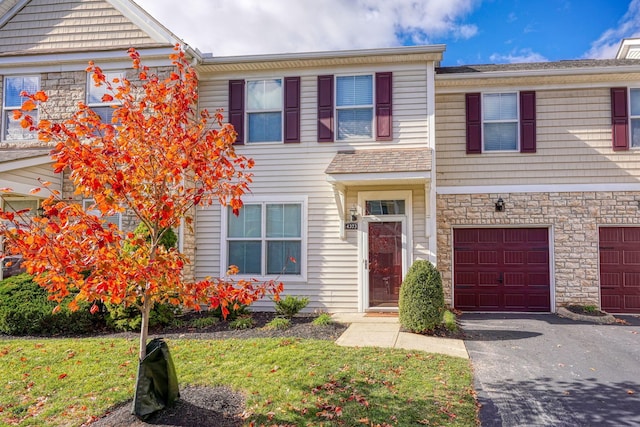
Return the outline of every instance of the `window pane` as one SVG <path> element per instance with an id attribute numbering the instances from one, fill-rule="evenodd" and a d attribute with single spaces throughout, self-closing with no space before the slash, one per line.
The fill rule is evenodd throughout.
<path id="1" fill-rule="evenodd" d="M 245 205 L 241 208 L 238 216 L 234 215 L 232 209 L 228 207 L 228 236 L 232 238 L 261 238 L 261 205 Z"/>
<path id="2" fill-rule="evenodd" d="M 405 214 L 405 200 L 371 200 L 366 202 L 366 215 L 401 215 Z"/>
<path id="3" fill-rule="evenodd" d="M 517 123 L 484 123 L 484 151 L 517 150 Z"/>
<path id="4" fill-rule="evenodd" d="M 356 138 L 372 138 L 372 132 L 373 108 L 363 108 L 361 109 L 342 109 L 337 111 L 338 121 L 338 139 L 341 140 Z"/>
<path id="5" fill-rule="evenodd" d="M 288 238 L 296 238 L 301 237 L 301 206 L 298 204 L 269 204 L 266 209 L 267 217 L 267 238 L 274 238 L 285 237 Z"/>
<path id="6" fill-rule="evenodd" d="M 7 77 L 5 80 L 5 98 L 4 103 L 5 107 L 20 107 L 26 98 L 21 97 L 20 94 L 23 91 L 33 94 L 39 90 L 39 77 Z"/>
<path id="7" fill-rule="evenodd" d="M 267 244 L 267 274 L 300 274 L 301 244 L 299 241 L 269 241 Z M 295 264 L 291 259 L 296 260 Z"/>
<path id="8" fill-rule="evenodd" d="M 92 110 L 100 116 L 101 120 L 101 122 L 107 124 L 111 124 L 112 122 L 113 112 L 114 114 L 115 109 L 110 106 L 104 106 L 102 107 L 92 107 Z"/>
<path id="9" fill-rule="evenodd" d="M 631 146 L 634 147 L 640 147 L 640 119 L 632 119 L 631 121 L 630 119 L 631 129 Z"/>
<path id="10" fill-rule="evenodd" d="M 281 79 L 269 79 L 271 80 L 249 81 L 247 83 L 247 110 L 277 110 L 282 109 L 283 100 L 282 87 L 282 83 Z"/>
<path id="11" fill-rule="evenodd" d="M 483 116 L 485 120 L 517 120 L 517 97 L 515 93 L 502 93 L 500 94 L 485 94 L 483 97 Z"/>
<path id="12" fill-rule="evenodd" d="M 337 91 L 336 98 L 336 106 L 347 106 L 372 105 L 373 100 L 372 77 L 371 75 L 362 75 L 360 76 L 351 76 L 337 77 L 336 82 Z"/>
<path id="13" fill-rule="evenodd" d="M 37 135 L 36 131 L 31 131 L 28 129 L 21 128 L 20 120 L 13 120 L 13 110 L 5 111 L 5 121 L 4 138 L 7 140 L 19 141 L 22 140 L 31 140 L 36 139 Z M 37 109 L 28 113 L 33 119 L 35 124 L 38 122 L 38 114 Z"/>
<path id="14" fill-rule="evenodd" d="M 88 74 L 89 83 L 87 84 L 89 85 L 87 97 L 87 104 L 98 104 L 103 103 L 102 99 L 103 95 L 108 92 L 106 83 L 96 88 L 93 76 Z M 113 83 L 115 78 L 121 82 L 124 76 L 124 72 L 105 72 L 104 74 L 107 81 L 111 82 L 114 89 L 121 83 Z M 112 93 L 109 91 L 110 95 Z"/>
<path id="15" fill-rule="evenodd" d="M 261 274 L 261 247 L 262 245 L 260 241 L 228 241 L 229 265 L 233 265 L 237 266 L 239 270 L 239 274 Z"/>
<path id="16" fill-rule="evenodd" d="M 633 116 L 640 116 L 640 89 L 631 89 L 630 92 L 630 106 L 631 106 L 630 110 L 631 110 L 630 114 Z"/>
<path id="17" fill-rule="evenodd" d="M 248 142 L 275 142 L 282 141 L 281 112 L 274 112 L 270 113 L 248 113 L 248 130 L 249 134 L 248 138 Z"/>

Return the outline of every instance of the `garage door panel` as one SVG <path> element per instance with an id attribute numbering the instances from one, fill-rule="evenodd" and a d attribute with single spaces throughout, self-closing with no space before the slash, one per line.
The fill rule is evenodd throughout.
<path id="1" fill-rule="evenodd" d="M 477 257 L 475 252 L 470 250 L 460 250 L 455 253 L 455 264 L 468 264 L 473 265 L 477 264 Z"/>
<path id="2" fill-rule="evenodd" d="M 550 311 L 550 293 L 548 239 L 548 229 L 490 228 L 486 229 L 454 229 L 454 304 L 456 308 L 469 311 L 477 310 L 490 311 Z M 467 252 L 475 252 L 477 259 L 477 264 L 458 262 L 463 259 L 467 261 L 472 258 Z M 476 272 L 475 283 L 469 283 L 472 277 L 471 272 Z M 461 271 L 465 273 L 464 277 L 458 276 Z M 458 255 L 465 254 L 463 258 Z"/>
<path id="3" fill-rule="evenodd" d="M 601 309 L 613 313 L 640 313 L 640 227 L 600 227 L 599 232 Z"/>

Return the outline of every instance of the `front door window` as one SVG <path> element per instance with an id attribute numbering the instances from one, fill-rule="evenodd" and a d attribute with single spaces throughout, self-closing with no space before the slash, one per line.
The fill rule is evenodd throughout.
<path id="1" fill-rule="evenodd" d="M 399 292 L 402 281 L 402 221 L 373 221 L 368 223 L 368 260 L 369 304 L 370 308 L 389 308 L 398 306 Z"/>

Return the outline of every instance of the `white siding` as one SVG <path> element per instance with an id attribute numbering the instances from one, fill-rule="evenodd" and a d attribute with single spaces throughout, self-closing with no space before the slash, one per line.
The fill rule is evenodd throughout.
<path id="1" fill-rule="evenodd" d="M 8 187 L 13 189 L 16 194 L 29 195 L 29 190 L 40 186 L 38 179 L 51 182 L 51 189 L 61 190 L 60 175 L 54 174 L 50 163 L 45 165 L 33 166 L 0 173 L 0 187 Z M 48 197 L 48 193 L 44 192 L 37 195 L 40 197 Z"/>
<path id="2" fill-rule="evenodd" d="M 332 186 L 327 182 L 326 169 L 337 152 L 346 149 L 406 147 L 429 147 L 426 86 L 427 70 L 426 63 L 410 65 L 362 68 L 282 71 L 269 74 L 227 75 L 211 80 L 202 80 L 200 86 L 200 106 L 211 111 L 221 107 L 228 110 L 228 79 L 269 77 L 301 76 L 301 143 L 283 144 L 261 144 L 238 146 L 236 151 L 255 159 L 254 181 L 250 186 L 252 194 L 258 196 L 307 196 L 307 278 L 305 282 L 286 281 L 284 275 L 285 293 L 310 297 L 311 302 L 307 310 L 354 311 L 358 309 L 359 231 L 346 231 L 346 239 L 340 239 L 340 220 Z M 317 143 L 317 76 L 325 74 L 342 74 L 378 71 L 393 71 L 393 142 L 345 142 Z M 198 211 L 196 223 L 196 278 L 220 275 L 221 223 L 219 206 Z M 425 236 L 425 188 L 416 185 L 388 187 L 349 187 L 346 192 L 346 208 L 356 203 L 358 191 L 413 189 L 413 248 L 408 252 L 411 259 L 428 257 L 428 240 Z M 255 308 L 271 308 L 273 304 L 267 300 L 256 303 Z"/>

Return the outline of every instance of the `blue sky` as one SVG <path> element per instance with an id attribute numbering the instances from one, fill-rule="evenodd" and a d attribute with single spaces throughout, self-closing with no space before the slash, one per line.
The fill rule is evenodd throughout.
<path id="1" fill-rule="evenodd" d="M 421 44 L 447 44 L 443 65 L 548 61 L 588 58 L 614 58 L 621 38 L 640 37 L 640 0 L 357 0 L 182 0 L 176 9 L 174 0 L 136 0 L 140 5 L 163 24 L 193 47 L 220 56 L 373 48 Z"/>

